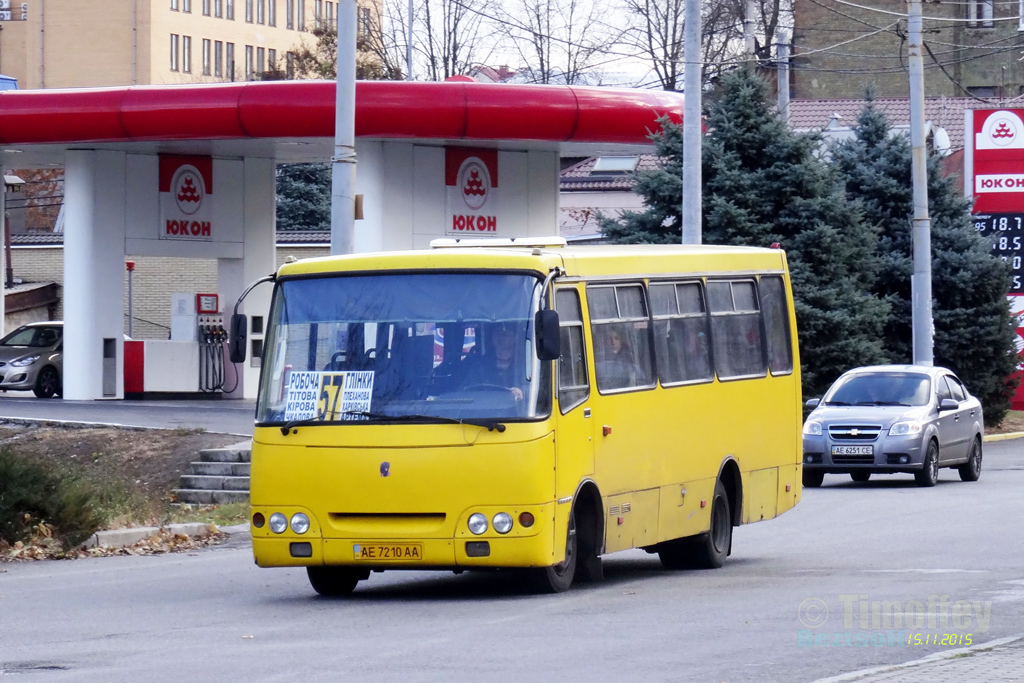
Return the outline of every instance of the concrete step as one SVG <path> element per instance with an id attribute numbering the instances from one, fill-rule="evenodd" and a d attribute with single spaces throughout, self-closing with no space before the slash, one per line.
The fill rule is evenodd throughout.
<path id="1" fill-rule="evenodd" d="M 185 503 L 195 505 L 217 505 L 240 502 L 248 502 L 249 498 L 248 491 L 188 489 L 177 489 L 175 492 L 179 503 Z"/>
<path id="2" fill-rule="evenodd" d="M 199 452 L 199 459 L 204 462 L 250 462 L 251 456 L 250 443 L 246 442 L 238 445 L 221 448 L 204 449 Z"/>
<path id="3" fill-rule="evenodd" d="M 190 463 L 189 474 L 194 475 L 223 476 L 239 476 L 248 477 L 250 472 L 250 463 L 246 462 L 205 462 L 200 461 Z"/>
<path id="4" fill-rule="evenodd" d="M 192 475 L 188 474 L 181 477 L 181 488 L 188 489 L 222 490 L 245 491 L 247 492 L 249 488 L 249 477 Z"/>

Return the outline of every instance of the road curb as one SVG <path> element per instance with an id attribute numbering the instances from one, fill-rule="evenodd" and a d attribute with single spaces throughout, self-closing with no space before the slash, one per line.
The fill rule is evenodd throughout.
<path id="1" fill-rule="evenodd" d="M 989 435 L 985 435 L 984 440 L 986 442 L 992 442 L 1015 439 L 1017 438 L 1024 437 L 1024 432 L 1015 432 L 1013 433 L 997 434 Z"/>
<path id="2" fill-rule="evenodd" d="M 920 659 L 900 664 L 876 667 L 822 679 L 817 679 L 812 683 L 848 683 L 864 679 L 871 676 L 924 666 L 937 662 L 954 658 L 973 655 L 1024 639 L 1024 635 L 1015 635 L 968 647 L 937 652 Z"/>
<path id="3" fill-rule="evenodd" d="M 129 546 L 164 532 L 174 535 L 183 535 L 192 538 L 203 538 L 221 531 L 216 524 L 200 523 L 191 523 L 173 524 L 161 527 L 141 527 L 99 531 L 94 534 L 84 542 L 83 546 L 88 548 L 101 547 L 119 548 Z"/>

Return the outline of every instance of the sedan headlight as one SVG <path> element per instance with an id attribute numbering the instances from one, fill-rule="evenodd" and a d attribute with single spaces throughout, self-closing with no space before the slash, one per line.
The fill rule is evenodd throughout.
<path id="1" fill-rule="evenodd" d="M 39 360 L 41 356 L 37 354 L 38 355 L 27 356 L 10 362 L 10 366 L 20 367 L 24 367 L 29 366 Z"/>
<path id="2" fill-rule="evenodd" d="M 804 424 L 803 431 L 803 435 L 822 435 L 822 427 L 821 422 L 814 420 L 809 420 Z"/>
<path id="3" fill-rule="evenodd" d="M 917 421 L 906 421 L 895 423 L 891 426 L 889 432 L 890 436 L 895 436 L 912 435 L 921 433 L 923 427 L 921 423 Z"/>

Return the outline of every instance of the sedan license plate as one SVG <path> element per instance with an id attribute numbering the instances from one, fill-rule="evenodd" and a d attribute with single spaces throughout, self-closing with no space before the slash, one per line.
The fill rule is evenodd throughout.
<path id="1" fill-rule="evenodd" d="M 418 561 L 423 559 L 422 545 L 418 543 L 362 543 L 353 545 L 354 560 L 389 561 Z"/>
<path id="2" fill-rule="evenodd" d="M 832 446 L 831 451 L 832 455 L 873 455 L 873 447 L 869 445 L 867 446 Z"/>

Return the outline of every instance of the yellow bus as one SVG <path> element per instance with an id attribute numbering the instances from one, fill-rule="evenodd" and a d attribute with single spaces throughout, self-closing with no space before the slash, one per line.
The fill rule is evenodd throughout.
<path id="1" fill-rule="evenodd" d="M 658 554 L 665 568 L 720 567 L 731 550 L 733 526 L 775 517 L 797 504 L 801 494 L 801 394 L 793 302 L 785 254 L 779 249 L 697 246 L 568 246 L 554 238 L 480 244 L 438 239 L 429 250 L 319 258 L 284 264 L 275 275 L 264 348 L 251 462 L 251 534 L 255 561 L 260 567 L 303 566 L 316 593 L 347 595 L 374 570 L 519 569 L 542 592 L 563 592 L 575 581 L 602 578 L 601 555 L 637 547 Z M 232 356 L 244 356 L 247 320 L 237 309 L 232 321 Z"/>

